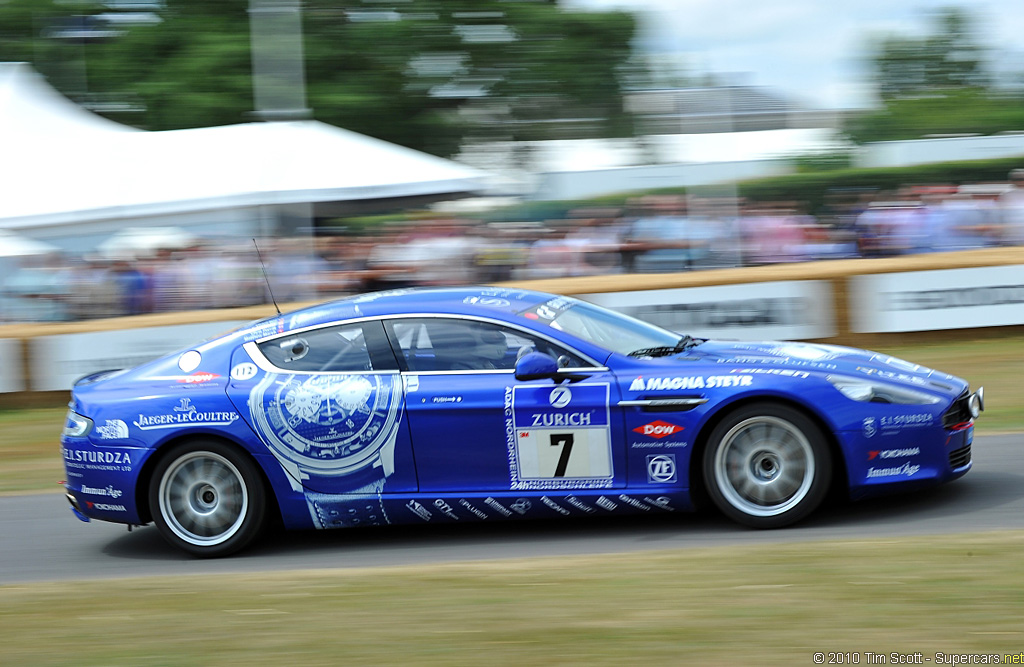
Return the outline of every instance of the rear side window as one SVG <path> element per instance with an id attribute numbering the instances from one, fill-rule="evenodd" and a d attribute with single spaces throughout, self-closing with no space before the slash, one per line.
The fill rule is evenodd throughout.
<path id="1" fill-rule="evenodd" d="M 277 338 L 259 343 L 259 349 L 272 365 L 285 371 L 312 372 L 360 372 L 390 370 L 398 370 L 393 355 L 388 347 L 379 320 L 323 328 Z"/>

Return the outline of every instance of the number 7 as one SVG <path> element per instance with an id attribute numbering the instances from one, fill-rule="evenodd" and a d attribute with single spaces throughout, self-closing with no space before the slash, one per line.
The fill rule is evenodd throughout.
<path id="1" fill-rule="evenodd" d="M 570 455 L 573 447 L 574 439 L 574 435 L 571 433 L 567 434 L 550 434 L 550 445 L 556 447 L 561 446 L 563 447 L 554 473 L 554 477 L 564 477 L 565 475 Z"/>

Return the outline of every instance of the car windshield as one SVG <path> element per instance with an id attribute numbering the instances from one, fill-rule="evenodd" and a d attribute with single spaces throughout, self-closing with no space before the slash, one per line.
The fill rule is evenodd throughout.
<path id="1" fill-rule="evenodd" d="M 628 354 L 638 349 L 676 346 L 680 339 L 679 335 L 656 326 L 617 312 L 587 303 L 575 301 L 568 307 L 560 311 L 549 324 L 554 328 L 571 334 L 609 350 L 622 354 Z"/>

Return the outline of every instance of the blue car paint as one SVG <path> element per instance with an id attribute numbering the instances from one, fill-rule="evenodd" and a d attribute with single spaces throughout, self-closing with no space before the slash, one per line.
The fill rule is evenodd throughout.
<path id="1" fill-rule="evenodd" d="M 265 475 L 286 527 L 299 529 L 399 523 L 667 512 L 691 509 L 692 454 L 717 418 L 743 401 L 776 400 L 797 406 L 814 417 L 835 441 L 853 498 L 946 481 L 967 473 L 971 461 L 952 469 L 950 454 L 970 445 L 974 427 L 945 428 L 942 416 L 968 386 L 963 380 L 865 350 L 819 345 L 709 341 L 668 358 L 639 359 L 612 352 L 549 325 L 554 316 L 577 301 L 519 289 L 461 288 L 373 293 L 270 318 L 125 372 L 92 378 L 74 388 L 70 409 L 95 423 L 87 437 L 62 437 L 68 487 L 84 517 L 131 524 L 148 522 L 148 475 L 155 457 L 170 443 L 205 437 L 229 441 L 248 452 Z M 383 371 L 379 373 L 299 374 L 267 369 L 265 361 L 250 353 L 255 342 L 351 319 L 361 321 L 412 315 L 478 318 L 528 330 L 564 346 L 604 370 L 588 371 L 585 378 L 557 384 L 551 379 L 517 381 L 510 372 L 441 374 Z M 830 373 L 881 378 L 941 398 L 931 406 L 864 403 L 846 398 L 824 377 Z M 300 413 L 302 399 L 319 406 L 318 392 L 339 392 L 356 402 L 344 414 Z M 707 401 L 676 411 L 653 412 L 619 402 L 688 396 Z M 184 352 L 199 352 L 200 362 L 181 368 Z M 586 458 L 564 457 L 570 440 Z M 557 475 L 537 471 L 554 465 Z"/>

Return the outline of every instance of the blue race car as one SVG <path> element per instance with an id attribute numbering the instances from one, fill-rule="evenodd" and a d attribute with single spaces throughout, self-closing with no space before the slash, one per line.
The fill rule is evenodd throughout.
<path id="1" fill-rule="evenodd" d="M 880 354 L 844 347 L 790 343 L 720 342 L 683 336 L 573 298 L 505 288 L 442 288 L 366 294 L 270 318 L 130 370 L 96 373 L 76 382 L 62 438 L 68 498 L 77 517 L 138 525 L 154 522 L 168 542 L 196 556 L 221 556 L 243 548 L 275 515 L 289 529 L 330 528 L 417 522 L 463 522 L 690 510 L 695 499 L 708 497 L 721 512 L 744 525 L 765 529 L 790 524 L 812 513 L 834 484 L 855 498 L 949 481 L 970 470 L 974 420 L 983 408 L 983 395 L 958 378 Z"/>

